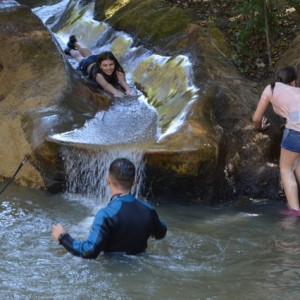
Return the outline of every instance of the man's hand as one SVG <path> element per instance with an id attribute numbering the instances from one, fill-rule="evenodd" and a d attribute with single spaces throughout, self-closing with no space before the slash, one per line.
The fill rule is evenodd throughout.
<path id="1" fill-rule="evenodd" d="M 53 225 L 52 226 L 52 237 L 55 241 L 59 241 L 58 240 L 59 235 L 63 233 L 67 233 L 67 232 L 61 224 L 55 224 Z"/>

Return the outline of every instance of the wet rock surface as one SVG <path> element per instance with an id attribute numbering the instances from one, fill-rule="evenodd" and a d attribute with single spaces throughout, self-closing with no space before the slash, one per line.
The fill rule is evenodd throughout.
<path id="1" fill-rule="evenodd" d="M 153 1 L 142 2 L 132 10 L 135 1 L 130 1 L 130 5 L 124 5 L 110 18 L 105 18 L 111 25 L 132 35 L 140 43 L 144 43 L 162 55 L 188 55 L 193 65 L 194 85 L 199 88 L 198 97 L 189 110 L 185 124 L 175 133 L 166 137 L 154 148 L 146 152 L 147 161 L 145 194 L 160 195 L 181 195 L 188 196 L 197 201 L 225 201 L 241 195 L 254 198 L 265 198 L 282 199 L 278 166 L 279 144 L 281 137 L 281 120 L 274 115 L 270 109 L 267 115 L 272 124 L 271 128 L 262 133 L 253 129 L 251 118 L 262 88 L 256 83 L 241 77 L 234 66 L 223 54 L 223 47 L 201 25 L 195 23 L 190 15 L 176 9 L 176 14 L 184 17 L 178 26 L 167 28 L 159 35 L 156 30 L 167 25 L 169 15 L 164 15 L 169 6 L 164 6 L 164 1 L 156 1 L 156 9 L 146 10 Z M 26 153 L 32 153 L 31 163 L 26 165 L 16 180 L 17 183 L 57 191 L 63 188 L 64 175 L 62 171 L 62 163 L 59 159 L 58 147 L 45 141 L 50 132 L 63 132 L 75 129 L 94 116 L 99 109 L 104 109 L 108 104 L 105 98 L 96 96 L 92 88 L 82 82 L 63 59 L 49 32 L 32 13 L 28 7 L 0 9 L 0 35 L 2 42 L 0 46 L 0 63 L 1 163 L 1 178 L 8 178 Z M 298 49 L 300 46 L 297 38 L 292 47 L 279 62 L 277 68 L 289 61 L 299 67 Z M 155 26 L 146 26 L 142 33 L 139 27 L 141 17 L 144 23 L 153 22 Z M 129 11 L 131 18 L 124 19 Z M 147 16 L 140 13 L 147 10 Z M 96 9 L 101 4 L 97 0 Z"/>
<path id="2" fill-rule="evenodd" d="M 8 178 L 13 174 L 25 154 L 32 154 L 34 149 L 43 142 L 43 136 L 53 125 L 43 127 L 42 122 L 43 116 L 58 100 L 65 86 L 66 79 L 63 62 L 55 46 L 52 42 L 50 33 L 44 27 L 40 20 L 33 15 L 30 9 L 22 6 L 13 7 L 0 9 L 0 36 L 1 40 L 0 49 L 0 63 L 1 67 L 0 76 L 0 98 L 1 132 L 0 136 L 1 178 Z M 31 163 L 27 162 L 16 178 L 16 183 L 39 188 L 45 186 L 43 177 L 37 169 L 35 160 L 31 155 Z M 32 112 L 39 115 L 34 126 L 26 129 L 26 123 Z"/>
<path id="3" fill-rule="evenodd" d="M 81 126 L 86 119 L 91 118 L 99 107 L 97 98 L 92 91 L 76 78 L 73 79 L 74 86 L 70 85 L 67 75 L 68 69 L 64 62 L 62 54 L 54 42 L 51 34 L 42 23 L 27 6 L 12 6 L 0 7 L 0 116 L 0 159 L 1 163 L 0 172 L 0 179 L 7 179 L 11 177 L 24 157 L 28 154 L 28 159 L 16 177 L 15 183 L 36 188 L 45 188 L 52 191 L 61 190 L 64 184 L 63 166 L 59 154 L 59 149 L 53 145 L 49 145 L 46 141 L 47 136 L 53 132 L 60 132 Z M 74 96 L 73 90 L 81 88 L 81 92 Z M 84 93 L 85 102 L 77 100 Z"/>
<path id="4" fill-rule="evenodd" d="M 121 30 L 130 33 L 138 40 L 151 45 L 157 52 L 170 55 L 187 54 L 192 62 L 195 85 L 200 88 L 200 96 L 190 112 L 187 122 L 187 126 L 170 138 L 170 142 L 179 145 L 181 141 L 198 140 L 201 145 L 201 135 L 195 134 L 200 124 L 207 124 L 206 137 L 212 136 L 211 141 L 216 143 L 215 153 L 205 160 L 205 167 L 201 166 L 203 161 L 190 164 L 192 171 L 198 163 L 198 170 L 193 176 L 189 176 L 187 167 L 185 179 L 178 171 L 177 164 L 183 166 L 188 159 L 184 157 L 181 164 L 175 159 L 170 159 L 167 163 L 163 163 L 166 159 L 163 153 L 152 153 L 148 161 L 148 183 L 152 188 L 153 193 L 177 194 L 176 193 L 199 195 L 200 202 L 211 199 L 226 200 L 232 197 L 244 195 L 255 198 L 269 197 L 273 199 L 282 199 L 282 192 L 280 184 L 278 163 L 281 135 L 282 120 L 273 114 L 271 107 L 267 112 L 267 116 L 271 121 L 272 127 L 263 133 L 253 129 L 251 118 L 264 85 L 271 81 L 271 77 L 261 82 L 252 81 L 242 77 L 237 69 L 229 59 L 231 50 L 218 28 L 212 26 L 203 26 L 199 20 L 194 18 L 186 8 L 195 5 L 196 1 L 190 1 L 180 11 L 181 1 L 177 1 L 172 9 L 178 15 L 185 14 L 175 32 L 173 32 L 174 22 L 169 22 L 163 18 L 169 5 L 160 1 L 149 1 L 145 3 L 130 1 L 130 5 L 124 5 L 112 16 L 105 15 L 105 7 L 100 5 L 101 1 L 97 1 L 95 15 L 104 16 L 107 22 Z M 287 63 L 291 63 L 298 67 L 300 62 L 297 53 L 299 48 L 299 44 L 296 39 L 292 46 L 275 66 L 275 70 Z M 157 27 L 144 26 L 142 33 L 139 24 L 142 15 L 144 23 L 154 23 L 164 30 L 158 38 Z M 160 8 L 153 11 L 145 8 L 153 2 Z M 96 9 L 98 5 L 102 6 L 102 12 Z M 203 156 L 203 152 L 198 152 L 199 157 Z M 146 9 L 147 15 L 140 13 Z M 167 32 L 167 37 L 161 37 Z M 126 19 L 127 14 L 132 17 Z M 206 116 L 206 122 L 202 117 Z"/>

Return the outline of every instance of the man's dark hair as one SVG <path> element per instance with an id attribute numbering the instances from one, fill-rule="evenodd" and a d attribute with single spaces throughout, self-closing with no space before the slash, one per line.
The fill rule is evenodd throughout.
<path id="1" fill-rule="evenodd" d="M 113 161 L 110 166 L 109 171 L 109 175 L 113 181 L 114 181 L 120 186 L 125 189 L 131 189 L 135 179 L 135 167 L 133 163 L 129 160 L 125 158 L 118 158 Z"/>

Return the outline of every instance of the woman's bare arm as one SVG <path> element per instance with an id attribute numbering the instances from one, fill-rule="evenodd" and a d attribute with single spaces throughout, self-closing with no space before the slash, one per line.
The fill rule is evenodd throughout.
<path id="1" fill-rule="evenodd" d="M 104 90 L 112 94 L 116 97 L 123 97 L 124 95 L 125 94 L 115 88 L 109 83 L 106 81 L 102 74 L 98 73 L 97 74 L 95 80 L 103 89 Z"/>
<path id="2" fill-rule="evenodd" d="M 265 111 L 266 111 L 268 106 L 270 102 L 269 99 L 265 98 L 261 98 L 258 103 L 256 110 L 253 115 L 252 118 L 255 128 L 264 130 L 264 129 L 268 128 L 270 124 L 268 123 L 266 118 L 264 116 Z"/>
<path id="3" fill-rule="evenodd" d="M 126 80 L 125 74 L 119 71 L 117 71 L 117 75 L 119 83 L 124 90 L 125 90 L 126 94 L 131 95 L 136 95 L 135 92 L 132 91 Z"/>

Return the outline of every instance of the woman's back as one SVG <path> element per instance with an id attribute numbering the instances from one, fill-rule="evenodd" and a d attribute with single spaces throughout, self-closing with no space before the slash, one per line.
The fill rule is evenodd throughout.
<path id="1" fill-rule="evenodd" d="M 286 127 L 300 132 L 300 88 L 278 82 L 277 81 L 272 92 L 271 85 L 269 85 L 265 88 L 261 98 L 266 98 L 272 103 L 275 113 L 286 119 Z"/>

